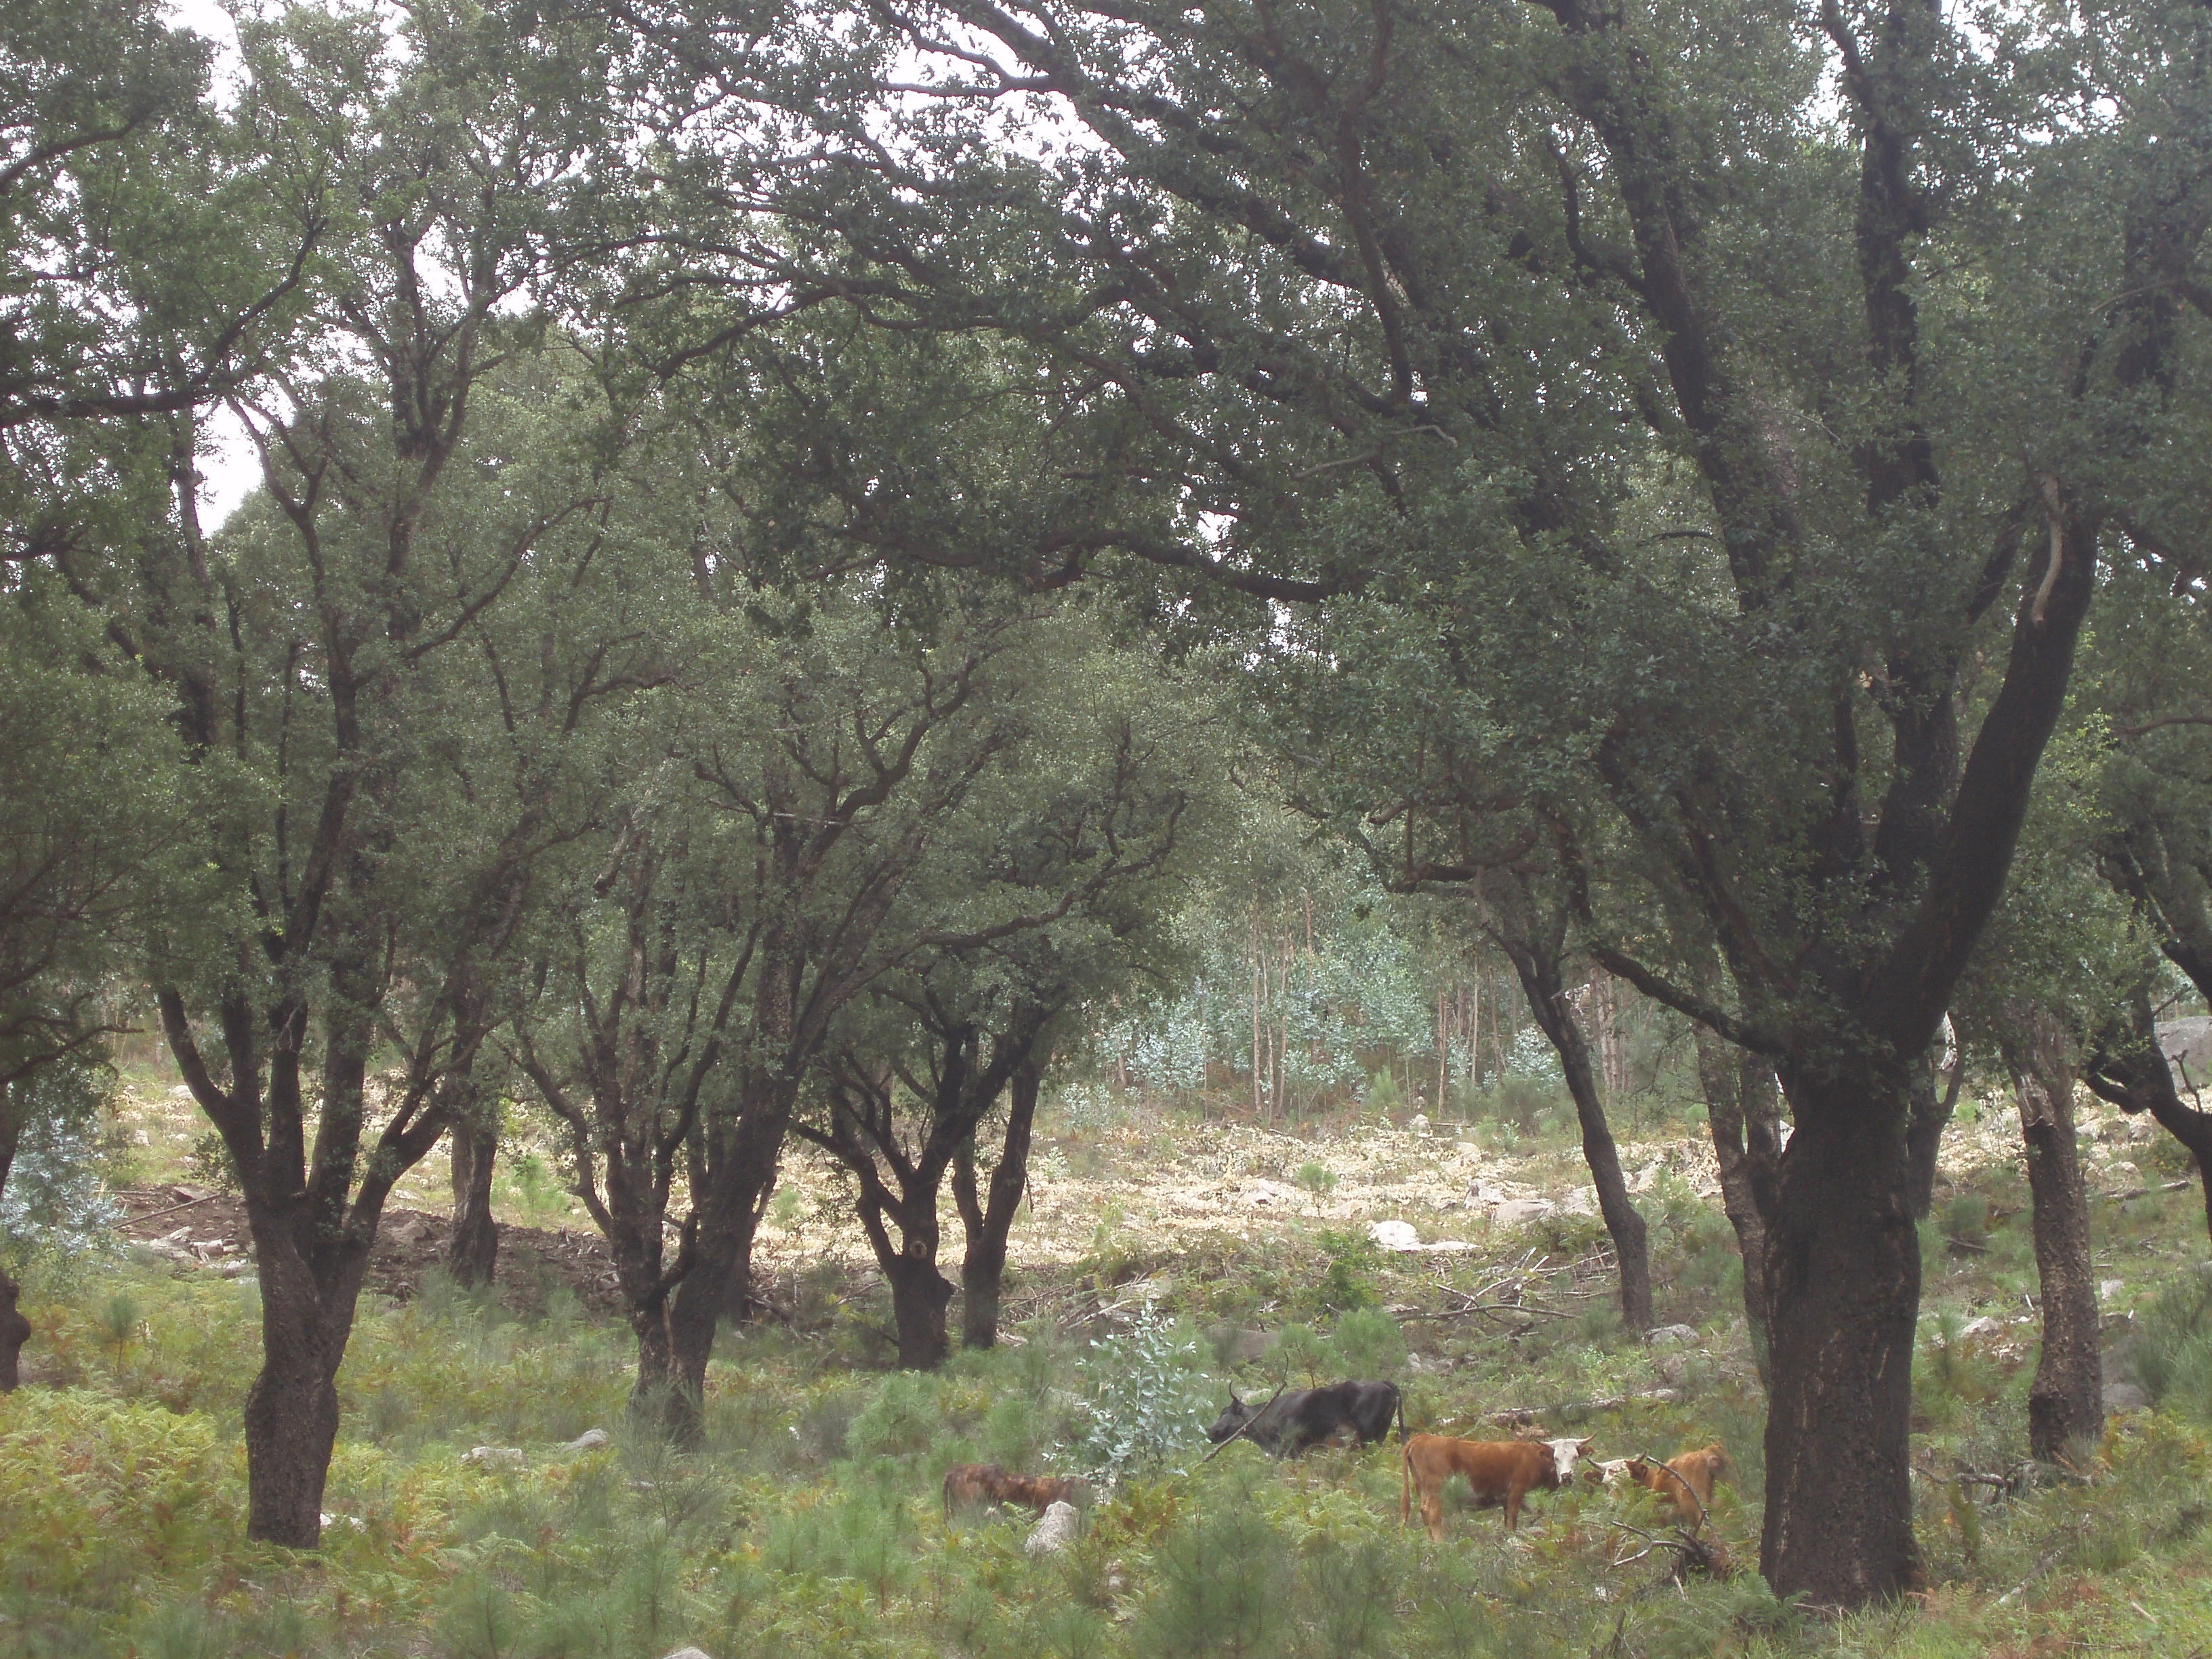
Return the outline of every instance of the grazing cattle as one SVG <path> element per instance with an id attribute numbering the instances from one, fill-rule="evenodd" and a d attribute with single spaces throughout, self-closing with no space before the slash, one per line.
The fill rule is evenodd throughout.
<path id="1" fill-rule="evenodd" d="M 1414 1488 L 1418 1486 L 1423 1517 L 1431 1540 L 1443 1540 L 1442 1492 L 1453 1474 L 1466 1475 L 1478 1505 L 1503 1504 L 1509 1530 L 1516 1529 L 1523 1498 L 1531 1489 L 1556 1489 L 1571 1480 L 1576 1463 L 1586 1452 L 1590 1441 L 1569 1439 L 1528 1442 L 1477 1442 L 1424 1433 L 1407 1440 L 1401 1456 L 1401 1527 L 1409 1520 Z"/>
<path id="2" fill-rule="evenodd" d="M 1404 1433 L 1401 1396 L 1396 1385 L 1389 1382 L 1358 1382 L 1348 1381 L 1325 1387 L 1283 1392 L 1258 1409 L 1231 1395 L 1231 1401 L 1208 1431 L 1208 1438 L 1218 1445 L 1240 1434 L 1275 1456 L 1294 1455 L 1327 1442 L 1349 1429 L 1362 1445 L 1384 1440 L 1395 1418 L 1402 1439 Z"/>
<path id="3" fill-rule="evenodd" d="M 1090 1504 L 1091 1492 L 1088 1482 L 1079 1477 L 1030 1476 L 1010 1474 L 995 1463 L 954 1465 L 947 1470 L 943 1485 L 944 1511 L 948 1519 L 955 1506 L 967 1507 L 992 1503 L 1030 1508 L 1042 1517 L 1054 1502 L 1066 1502 L 1079 1509 Z"/>
<path id="4" fill-rule="evenodd" d="M 1711 1505 L 1716 1481 L 1733 1479 L 1733 1466 L 1723 1446 L 1717 1443 L 1701 1449 L 1683 1452 L 1663 1465 L 1656 1465 L 1644 1459 L 1631 1459 L 1631 1478 L 1638 1485 L 1655 1492 L 1672 1510 L 1678 1523 L 1695 1531 L 1701 1525 Z"/>

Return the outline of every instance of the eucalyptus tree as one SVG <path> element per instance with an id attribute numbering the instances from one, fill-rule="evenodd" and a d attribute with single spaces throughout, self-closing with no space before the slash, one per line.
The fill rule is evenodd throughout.
<path id="1" fill-rule="evenodd" d="M 1362 590 L 1431 615 L 1515 738 L 1586 777 L 1695 925 L 1670 956 L 1726 963 L 1726 1005 L 1618 948 L 1605 961 L 1644 991 L 1775 1062 L 1795 1119 L 1766 1241 L 1774 1315 L 1763 1568 L 1777 1592 L 1856 1606 L 1918 1582 L 1910 1489 L 1910 1366 L 1918 1291 L 1911 1096 L 1957 980 L 1995 907 L 2106 550 L 2191 555 L 2202 507 L 2189 495 L 2205 203 L 2208 9 L 2197 4 L 1950 18 L 1906 0 L 1645 11 L 1588 0 L 1534 0 L 1477 9 L 937 3 L 784 9 L 735 31 L 720 8 L 633 0 L 617 9 L 665 64 L 671 153 L 728 183 L 685 201 L 696 234 L 683 289 L 710 337 L 717 292 L 848 301 L 885 322 L 997 331 L 1033 353 L 1119 481 L 1156 483 L 1150 538 L 1123 501 L 1103 501 L 1094 570 L 1119 551 L 1283 600 Z M 781 214 L 774 235 L 715 210 L 732 201 Z"/>
<path id="2" fill-rule="evenodd" d="M 1036 1088 L 1061 1025 L 1169 961 L 1174 915 L 1190 872 L 1225 839 L 1203 703 L 1161 672 L 1146 648 L 1085 639 L 1096 619 L 1082 606 L 1044 623 L 1046 676 L 1017 690 L 1025 719 L 1006 760 L 937 832 L 934 855 L 906 887 L 903 931 L 919 946 L 879 978 L 834 1036 L 823 1055 L 820 1122 L 795 1121 L 796 1133 L 834 1156 L 854 1179 L 857 1215 L 890 1290 L 902 1364 L 933 1369 L 950 1354 L 947 1314 L 954 1287 L 939 1269 L 941 1190 L 951 1173 L 967 1236 L 964 1330 L 970 1346 L 994 1343 L 1008 1229 L 1026 1180 L 1025 1138 Z M 988 1206 L 974 1191 L 974 1138 L 1018 1079 L 1027 1091 L 1012 1158 L 1002 1144 Z"/>

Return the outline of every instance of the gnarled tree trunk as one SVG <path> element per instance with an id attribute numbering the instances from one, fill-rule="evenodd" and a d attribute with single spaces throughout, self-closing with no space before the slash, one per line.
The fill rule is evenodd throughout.
<path id="1" fill-rule="evenodd" d="M 2029 1401 L 2030 1445 L 2035 1457 L 2053 1462 L 2102 1435 L 2104 1426 L 2099 1311 L 2094 1276 L 2087 1202 L 2077 1152 L 2073 1100 L 2077 1043 L 2063 1021 L 2051 1009 L 2035 1007 L 2009 1015 L 2002 1045 L 2015 1084 L 2032 1197 L 2033 1243 L 2042 1295 L 2043 1342 Z"/>
<path id="2" fill-rule="evenodd" d="M 489 1103 L 494 1115 L 489 1122 L 480 1116 L 484 1103 L 472 1100 L 456 1121 L 451 1133 L 452 1232 L 447 1252 L 448 1270 L 457 1283 L 468 1286 L 489 1285 L 495 1279 L 499 1231 L 492 1213 L 491 1194 L 499 1138 L 496 1102 Z"/>
<path id="3" fill-rule="evenodd" d="M 1770 1382 L 1771 1312 L 1766 1261 L 1769 1221 L 1778 1201 L 1780 1147 L 1778 1091 L 1771 1061 L 1737 1049 L 1703 1025 L 1692 1026 L 1703 1091 L 1708 1105 L 1710 1129 L 1719 1169 L 1723 1208 L 1738 1238 L 1744 1273 L 1743 1300 L 1753 1357 L 1762 1383 Z"/>
<path id="4" fill-rule="evenodd" d="M 1768 1474 L 1760 1569 L 1771 1584 L 1786 1584 L 1815 1607 L 1851 1607 L 1893 1598 L 1922 1583 L 1922 1564 L 1912 1528 L 1910 1479 L 1911 1376 L 1920 1286 L 1918 1239 L 1911 1209 L 1911 1171 L 1905 1139 L 1910 1086 L 1902 1069 L 1864 1064 L 1838 1073 L 1782 1068 L 1796 1127 L 1779 1162 L 1779 1183 L 1766 1244 L 1772 1369 L 1765 1448 Z"/>
<path id="5" fill-rule="evenodd" d="M 1042 1072 L 1049 1056 L 1036 1051 L 1012 1076 L 1009 1114 L 1000 1155 L 989 1177 L 988 1194 L 979 1194 L 972 1137 L 962 1145 L 954 1163 L 952 1184 L 966 1241 L 962 1272 L 963 1346 L 972 1348 L 992 1348 L 997 1342 L 1009 1233 L 1026 1188 L 1028 1158 Z"/>

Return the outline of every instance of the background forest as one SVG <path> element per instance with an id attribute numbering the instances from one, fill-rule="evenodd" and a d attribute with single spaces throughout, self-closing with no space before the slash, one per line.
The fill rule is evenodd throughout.
<path id="1" fill-rule="evenodd" d="M 2201 1644 L 2212 1356 L 2212 626 L 2206 617 L 2212 9 L 2198 0 L 2063 7 L 1879 1 L 1229 4 L 425 0 L 179 12 L 151 0 L 16 0 L 0 40 L 0 1644 L 33 1653 L 821 1651 L 1638 1653 Z M 1696 1526 L 1594 1486 L 1557 1493 L 1512 1540 L 1464 1512 L 1443 1545 L 1390 1523 L 1395 1443 L 1275 1468 L 1249 1443 L 1197 1457 L 1224 1397 L 1349 1376 L 1397 1379 L 1413 1431 L 1590 1439 L 1608 1459 L 1719 1443 L 1737 1475 Z M 1057 1552 L 937 1502 L 945 1470 L 976 1455 L 1091 1479 L 1086 1529 Z"/>

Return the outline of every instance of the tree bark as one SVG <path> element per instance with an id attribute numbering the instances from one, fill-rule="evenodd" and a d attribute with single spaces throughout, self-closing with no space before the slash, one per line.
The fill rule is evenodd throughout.
<path id="1" fill-rule="evenodd" d="M 1942 1136 L 1954 1111 L 1963 1066 L 1954 1071 L 1940 1090 L 1933 1068 L 1923 1063 L 1914 1066 L 1911 1087 L 1911 1107 L 1906 1133 L 1910 1174 L 1910 1206 L 1915 1222 L 1925 1220 L 1931 1212 Z"/>
<path id="2" fill-rule="evenodd" d="M 448 1269 L 456 1282 L 465 1286 L 489 1285 L 494 1282 L 498 1248 L 498 1229 L 492 1212 L 491 1193 L 499 1137 L 497 1121 L 479 1121 L 476 1114 L 479 1103 L 472 1103 L 452 1128 L 452 1160 L 453 1227 L 448 1249 Z"/>
<path id="3" fill-rule="evenodd" d="M 1583 1154 L 1619 1265 L 1623 1323 L 1638 1334 L 1651 1328 L 1654 1318 L 1647 1225 L 1630 1197 L 1591 1062 L 1589 1046 L 1566 994 L 1557 951 L 1540 949 L 1528 939 L 1500 936 L 1500 941 L 1514 961 L 1534 1015 L 1557 1051 L 1580 1125 Z"/>
<path id="4" fill-rule="evenodd" d="M 1743 1267 L 1743 1301 L 1753 1353 L 1762 1384 L 1771 1384 L 1771 1307 L 1766 1267 L 1768 1226 L 1777 1202 L 1780 1148 L 1778 1090 L 1771 1062 L 1735 1048 L 1706 1028 L 1696 1024 L 1693 1029 L 1701 1081 L 1709 1111 L 1709 1124 L 1719 1169 L 1723 1208 L 1737 1237 Z"/>
<path id="5" fill-rule="evenodd" d="M 2057 1461 L 2102 1436 L 2104 1426 L 2099 1315 L 2092 1261 L 2088 1207 L 2076 1146 L 2073 1094 L 2077 1044 L 2063 1020 L 2048 1008 L 2021 1011 L 2008 1018 L 2002 1047 L 2015 1083 L 2032 1196 L 2033 1242 L 2042 1294 L 2043 1342 L 2029 1401 L 2030 1450 L 2039 1460 Z"/>
<path id="6" fill-rule="evenodd" d="M 987 1194 L 979 1194 L 972 1138 L 963 1145 L 953 1168 L 953 1188 L 963 1228 L 965 1248 L 962 1269 L 963 1346 L 971 1348 L 991 1348 L 997 1344 L 1009 1234 L 1026 1188 L 1028 1159 L 1042 1073 L 1049 1056 L 1040 1050 L 1016 1070 L 1011 1080 L 1009 1115 L 998 1160 L 990 1175 Z"/>
<path id="7" fill-rule="evenodd" d="M 741 1111 L 731 1121 L 705 1127 L 712 1148 L 694 1163 L 695 1207 L 697 1241 L 692 1266 L 676 1287 L 666 1313 L 673 1370 L 664 1423 L 672 1439 L 680 1445 L 696 1445 L 703 1437 L 704 1382 L 718 1330 L 725 1315 L 741 1321 L 747 1316 L 751 1299 L 750 1256 L 757 1227 L 775 1184 L 781 1152 L 796 1100 L 796 1082 L 779 1075 L 755 1072 L 740 1091 Z"/>
<path id="8" fill-rule="evenodd" d="M 351 1322 L 351 1308 L 327 1310 L 304 1271 L 283 1275 L 307 1281 L 272 1290 L 264 1279 L 264 1365 L 249 1390 L 243 1415 L 249 1480 L 249 1538 L 305 1550 L 319 1547 L 323 1496 L 340 1416 L 335 1377 Z"/>
<path id="9" fill-rule="evenodd" d="M 1781 1074 L 1797 1126 L 1780 1161 L 1778 1200 L 1768 1231 L 1767 1280 L 1771 1298 L 1771 1383 L 1765 1443 L 1768 1475 L 1760 1568 L 1767 1579 L 1819 1607 L 1853 1607 L 1892 1599 L 1921 1585 L 1922 1565 L 1912 1528 L 1910 1480 L 1911 1377 L 1920 1284 L 1918 1241 L 1910 1207 L 1911 1176 L 1905 1138 L 1910 1088 L 1902 1067 L 1834 1066 L 1819 1073 L 1785 1066 Z"/>
<path id="10" fill-rule="evenodd" d="M 33 1328 L 18 1310 L 20 1286 L 0 1265 L 0 1393 L 12 1392 L 20 1383 L 20 1355 Z M 19 1085 L 12 1082 L 0 1085 L 0 1195 L 3 1195 L 23 1126 L 24 1107 Z"/>

